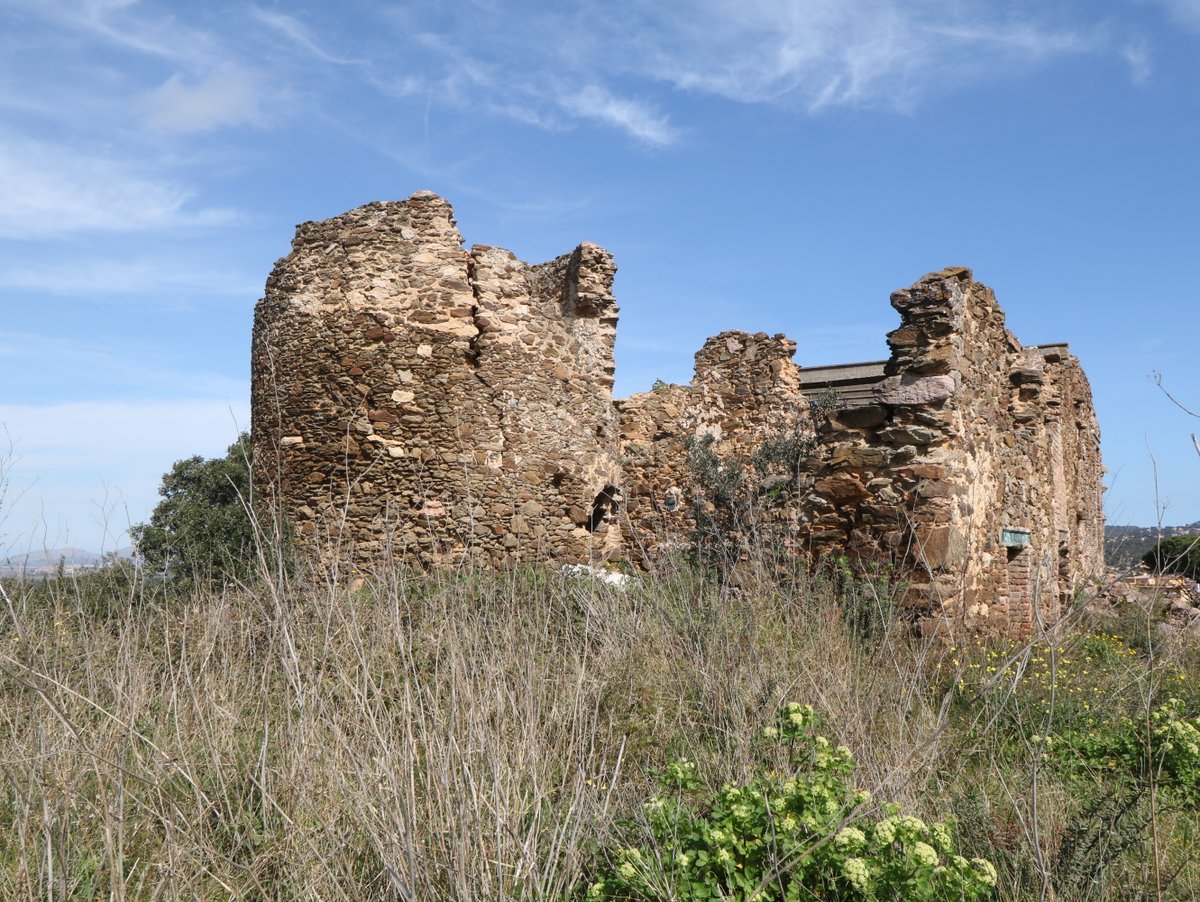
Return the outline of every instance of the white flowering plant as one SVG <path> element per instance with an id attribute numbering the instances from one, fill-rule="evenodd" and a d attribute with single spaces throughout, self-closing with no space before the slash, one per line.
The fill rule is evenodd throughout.
<path id="1" fill-rule="evenodd" d="M 849 900 L 979 900 L 993 897 L 997 873 L 989 861 L 957 855 L 951 827 L 900 814 L 893 805 L 868 814 L 872 796 L 851 784 L 855 764 L 850 751 L 815 733 L 820 720 L 811 707 L 792 703 L 782 707 L 764 737 L 783 743 L 789 751 L 790 773 L 766 772 L 739 786 L 727 785 L 717 792 L 705 789 L 691 760 L 674 761 L 659 774 L 660 793 L 643 806 L 642 818 L 625 821 L 621 845 L 601 853 L 591 878 L 577 886 L 578 895 L 588 900 L 741 900 L 745 902 L 791 902 L 815 898 Z"/>

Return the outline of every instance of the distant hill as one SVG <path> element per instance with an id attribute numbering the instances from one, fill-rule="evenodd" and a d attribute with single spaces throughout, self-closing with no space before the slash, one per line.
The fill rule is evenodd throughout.
<path id="1" fill-rule="evenodd" d="M 68 571 L 73 571 L 94 568 L 100 565 L 104 558 L 102 554 L 72 547 L 32 550 L 25 552 L 13 552 L 0 558 L 0 575 L 24 574 L 29 576 L 52 573 L 61 565 Z M 129 557 L 132 549 L 122 549 L 117 552 L 121 557 Z"/>
<path id="2" fill-rule="evenodd" d="M 1105 529 L 1105 560 L 1110 567 L 1123 568 L 1134 566 L 1140 562 L 1143 555 L 1157 544 L 1160 539 L 1180 535 L 1200 535 L 1200 520 L 1189 525 L 1154 527 L 1108 525 Z M 104 558 L 102 554 L 72 547 L 15 553 L 0 558 L 0 576 L 24 573 L 28 575 L 47 574 L 56 570 L 61 562 L 69 571 L 98 567 Z M 132 548 L 124 548 L 116 552 L 122 557 L 132 557 Z"/>
<path id="3" fill-rule="evenodd" d="M 1200 520 L 1191 524 L 1180 526 L 1145 527 L 1133 526 L 1105 526 L 1105 558 L 1108 565 L 1115 568 L 1123 568 L 1133 566 L 1140 562 L 1143 555 L 1157 544 L 1160 539 L 1174 536 L 1189 535 L 1200 535 Z"/>

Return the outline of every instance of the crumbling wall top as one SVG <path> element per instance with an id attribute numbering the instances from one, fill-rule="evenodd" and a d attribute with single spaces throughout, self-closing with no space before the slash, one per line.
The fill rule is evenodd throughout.
<path id="1" fill-rule="evenodd" d="M 279 261 L 268 280 L 265 305 L 285 304 L 297 312 L 314 313 L 341 308 L 347 311 L 367 308 L 400 316 L 394 323 L 467 337 L 478 332 L 471 318 L 473 299 L 469 278 L 469 260 L 449 203 L 432 192 L 422 191 L 403 201 L 370 203 L 331 219 L 298 225 L 289 256 Z"/>

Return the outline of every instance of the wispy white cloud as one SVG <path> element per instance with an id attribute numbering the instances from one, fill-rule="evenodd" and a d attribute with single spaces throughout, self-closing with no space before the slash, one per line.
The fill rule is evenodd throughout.
<path id="1" fill-rule="evenodd" d="M 1145 39 L 1137 38 L 1129 41 L 1121 47 L 1119 52 L 1122 58 L 1128 63 L 1130 70 L 1130 76 L 1134 84 L 1142 84 L 1149 79 L 1153 71 L 1150 48 Z"/>
<path id="2" fill-rule="evenodd" d="M 211 208 L 193 208 L 193 191 L 171 180 L 147 177 L 132 163 L 74 154 L 67 150 L 41 143 L 9 140 L 0 144 L 0 216 L 0 238 L 21 239 L 50 237 L 84 231 L 124 232 L 166 228 L 226 224 L 237 219 L 232 211 Z"/>
<path id="3" fill-rule="evenodd" d="M 573 117 L 594 120 L 602 124 L 614 127 L 648 144 L 662 146 L 673 143 L 678 138 L 678 130 L 671 126 L 667 116 L 657 112 L 647 104 L 640 101 L 616 96 L 603 86 L 596 84 L 589 84 L 577 91 L 570 92 L 559 98 L 558 104 Z"/>
<path id="4" fill-rule="evenodd" d="M 191 85 L 183 75 L 176 73 L 146 98 L 146 122 L 153 129 L 175 134 L 190 134 L 210 131 L 222 127 L 246 125 L 260 127 L 267 124 L 263 108 L 263 91 L 260 79 L 248 70 L 231 66 L 222 68 Z"/>
<path id="5" fill-rule="evenodd" d="M 1031 16 L 1019 17 L 975 0 L 928 0 L 918 3 L 896 0 L 795 0 L 783 3 L 755 0 L 735 4 L 714 0 L 706 0 L 689 17 L 672 16 L 645 2 L 629 4 L 644 27 L 624 58 L 627 66 L 687 90 L 713 94 L 742 102 L 796 103 L 811 111 L 834 105 L 879 105 L 905 107 L 926 90 L 945 89 L 977 77 L 1007 77 L 1016 62 L 1038 62 L 1100 48 L 1100 34 L 1089 26 L 1058 28 Z"/>
<path id="6" fill-rule="evenodd" d="M 537 46 L 498 55 L 475 51 L 476 34 L 448 36 L 442 33 L 418 32 L 411 36 L 414 44 L 427 51 L 435 62 L 427 72 L 402 76 L 372 74 L 369 79 L 379 91 L 398 99 L 423 98 L 459 109 L 499 116 L 548 131 L 568 131 L 582 120 L 617 129 L 648 145 L 661 146 L 675 142 L 679 133 L 667 116 L 647 101 L 621 96 L 605 85 L 607 73 L 599 69 L 574 71 L 549 66 L 546 50 Z M 515 32 L 510 30 L 499 43 L 512 42 Z M 479 34 L 489 33 L 489 28 L 477 23 Z M 524 27 L 517 27 L 515 33 L 524 35 Z"/>
<path id="7" fill-rule="evenodd" d="M 5 0 L 7 5 L 59 29 L 87 36 L 114 47 L 179 63 L 185 62 L 210 67 L 218 61 L 219 55 L 213 36 L 210 32 L 188 26 L 179 16 L 157 12 L 151 5 L 134 0 L 60 0 L 50 3 L 39 0 Z"/>
<path id="8" fill-rule="evenodd" d="M 918 21 L 920 28 L 939 39 L 945 39 L 966 45 L 1019 53 L 1037 59 L 1081 52 L 1096 49 L 1098 33 L 1090 33 L 1086 30 L 1062 30 L 1052 29 L 1030 22 L 987 22 L 971 21 L 957 25 L 929 24 Z"/>
<path id="9" fill-rule="evenodd" d="M 45 119 L 55 120 L 61 118 L 63 109 L 43 98 L 32 96 L 26 91 L 22 90 L 16 85 L 5 85 L 0 82 L 0 109 L 19 113 L 30 114 Z"/>
<path id="10" fill-rule="evenodd" d="M 295 17 L 276 11 L 253 7 L 250 15 L 259 22 L 321 61 L 338 65 L 362 65 L 364 61 L 340 56 L 326 49 L 307 26 Z"/>
<path id="11" fill-rule="evenodd" d="M 27 372 L 47 360 L 55 360 L 55 379 L 63 386 L 77 385 L 76 396 L 85 391 L 90 394 L 110 392 L 126 398 L 137 396 L 139 403 L 146 403 L 146 399 L 186 394 L 239 401 L 249 396 L 249 385 L 246 379 L 182 365 L 175 354 L 165 359 L 162 349 L 126 339 L 120 347 L 103 345 L 96 341 L 52 334 L 12 331 L 0 331 L 0 374 L 11 367 L 10 374 L 21 368 Z M 9 375 L 1 380 L 7 383 L 10 397 L 20 394 L 20 380 Z"/>
<path id="12" fill-rule="evenodd" d="M 977 0 L 697 0 L 685 11 L 650 0 L 579 0 L 567 7 L 534 10 L 479 4 L 439 18 L 438 27 L 410 10 L 391 14 L 395 34 L 428 52 L 401 81 L 408 96 L 419 92 L 436 102 L 484 110 L 544 129 L 563 130 L 574 120 L 588 120 L 626 133 L 653 147 L 676 142 L 685 131 L 667 113 L 669 94 L 677 91 L 810 113 L 841 106 L 910 109 L 928 94 L 951 91 L 982 81 L 1010 78 L 1056 60 L 1091 53 L 1126 59 L 1137 78 L 1144 72 L 1134 44 L 1122 47 L 1107 24 L 1082 14 L 1072 18 L 1035 6 Z M 1199 0 L 1160 0 L 1196 4 Z"/>
<path id="13" fill-rule="evenodd" d="M 1150 0 L 1164 8 L 1173 19 L 1186 27 L 1200 29 L 1200 0 Z"/>
<path id="14" fill-rule="evenodd" d="M 218 454 L 236 439 L 238 430 L 248 428 L 250 411 L 246 402 L 232 403 L 224 399 L 182 398 L 151 402 L 105 401 L 43 405 L 0 404 L 0 420 L 12 438 L 21 469 L 31 476 L 48 469 L 77 469 L 103 475 L 111 471 L 124 471 L 126 466 L 114 464 L 123 455 L 163 457 Z"/>
<path id="15" fill-rule="evenodd" d="M 0 404 L 0 438 L 6 428 L 15 445 L 11 476 L 13 491 L 6 508 L 0 552 L 13 548 L 74 545 L 88 549 L 113 548 L 127 544 L 125 529 L 130 523 L 143 522 L 156 502 L 159 479 L 176 460 L 198 454 L 209 457 L 220 456 L 250 422 L 247 403 L 203 398 L 183 397 L 166 401 L 146 402 L 110 401 L 45 405 Z"/>

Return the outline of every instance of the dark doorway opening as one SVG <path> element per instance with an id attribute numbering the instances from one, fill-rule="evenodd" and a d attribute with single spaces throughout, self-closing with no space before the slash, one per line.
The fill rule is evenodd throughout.
<path id="1" fill-rule="evenodd" d="M 590 532 L 594 532 L 609 518 L 615 515 L 619 508 L 620 491 L 615 487 L 607 484 L 593 501 L 586 528 Z"/>

